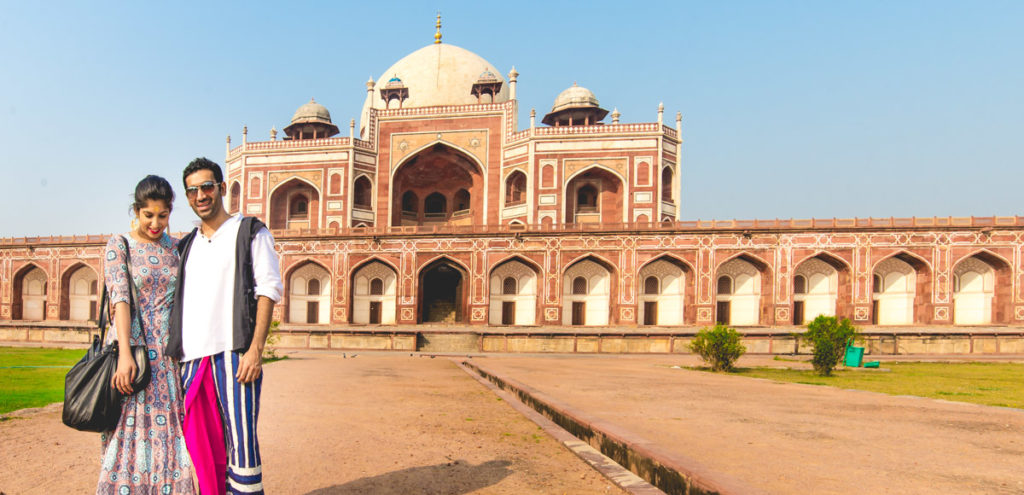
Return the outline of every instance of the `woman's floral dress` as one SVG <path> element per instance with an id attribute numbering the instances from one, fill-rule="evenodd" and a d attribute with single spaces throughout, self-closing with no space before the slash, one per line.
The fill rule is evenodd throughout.
<path id="1" fill-rule="evenodd" d="M 97 494 L 194 494 L 191 460 L 187 452 L 182 432 L 183 397 L 176 364 L 164 353 L 174 295 L 178 285 L 177 278 L 179 260 L 176 250 L 177 241 L 165 233 L 157 243 L 138 242 L 128 234 L 112 236 L 105 248 L 104 276 L 111 304 L 129 301 L 128 267 L 124 239 L 131 251 L 131 274 L 137 287 L 136 310 L 140 312 L 143 328 L 139 328 L 137 320 L 132 316 L 131 345 L 146 345 L 149 350 L 151 381 L 145 389 L 129 397 L 123 402 L 121 419 L 115 429 L 102 434 L 102 466 L 97 490 Z M 116 336 L 116 330 L 112 327 L 107 333 Z"/>

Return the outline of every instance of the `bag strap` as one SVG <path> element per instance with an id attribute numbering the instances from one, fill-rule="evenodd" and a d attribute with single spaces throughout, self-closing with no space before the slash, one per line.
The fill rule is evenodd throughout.
<path id="1" fill-rule="evenodd" d="M 143 324 L 140 313 L 135 305 L 137 289 L 131 271 L 132 264 L 129 245 L 125 236 L 119 236 L 125 249 L 126 259 L 127 276 L 129 287 L 129 304 L 130 310 L 139 325 L 140 331 L 143 327 Z M 104 281 L 98 325 L 100 332 L 100 343 L 104 341 L 110 315 L 110 309 L 107 303 L 109 299 L 109 289 Z"/>

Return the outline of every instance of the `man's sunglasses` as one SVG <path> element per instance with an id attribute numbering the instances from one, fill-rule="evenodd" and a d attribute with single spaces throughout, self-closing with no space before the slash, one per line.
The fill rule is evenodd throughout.
<path id="1" fill-rule="evenodd" d="M 199 190 L 201 189 L 204 194 L 208 195 L 212 194 L 217 190 L 218 184 L 212 181 L 208 181 L 196 186 L 192 186 L 185 189 L 186 196 L 191 199 L 196 197 Z"/>

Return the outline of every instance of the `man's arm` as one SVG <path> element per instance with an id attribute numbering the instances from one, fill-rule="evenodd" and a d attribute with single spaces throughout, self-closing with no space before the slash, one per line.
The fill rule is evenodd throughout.
<path id="1" fill-rule="evenodd" d="M 250 347 L 240 358 L 238 371 L 235 378 L 241 383 L 248 383 L 256 380 L 261 375 L 262 361 L 262 355 L 269 332 L 272 313 L 275 302 L 266 296 L 258 296 L 254 335 Z"/>
<path id="2" fill-rule="evenodd" d="M 255 280 L 255 294 L 257 298 L 257 308 L 253 338 L 249 348 L 240 359 L 239 368 L 236 378 L 241 383 L 248 383 L 257 379 L 261 374 L 262 354 L 268 335 L 274 305 L 283 298 L 283 285 L 281 279 L 278 256 L 274 248 L 274 239 L 266 228 L 262 228 L 254 237 L 251 245 L 253 262 L 253 273 Z"/>

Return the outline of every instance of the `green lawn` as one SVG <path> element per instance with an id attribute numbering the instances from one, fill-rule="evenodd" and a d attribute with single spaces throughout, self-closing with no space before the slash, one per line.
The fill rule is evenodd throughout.
<path id="1" fill-rule="evenodd" d="M 15 347 L 0 347 L 0 414 L 24 408 L 39 407 L 63 401 L 64 379 L 71 366 L 78 362 L 86 353 L 85 349 L 70 350 L 66 349 Z M 289 356 L 279 356 L 269 359 L 264 359 L 264 364 L 284 359 Z"/>
<path id="2" fill-rule="evenodd" d="M 739 368 L 735 374 L 787 382 L 829 386 L 878 392 L 896 395 L 909 395 L 995 406 L 1004 406 L 1024 409 L 1024 363 L 960 363 L 882 362 L 882 369 L 849 369 L 839 366 L 830 377 L 819 376 L 811 370 L 763 368 Z"/>
<path id="3" fill-rule="evenodd" d="M 16 347 L 0 347 L 0 414 L 24 408 L 44 406 L 48 404 L 63 401 L 64 378 L 70 367 L 84 356 L 85 349 L 71 350 L 63 349 Z"/>

